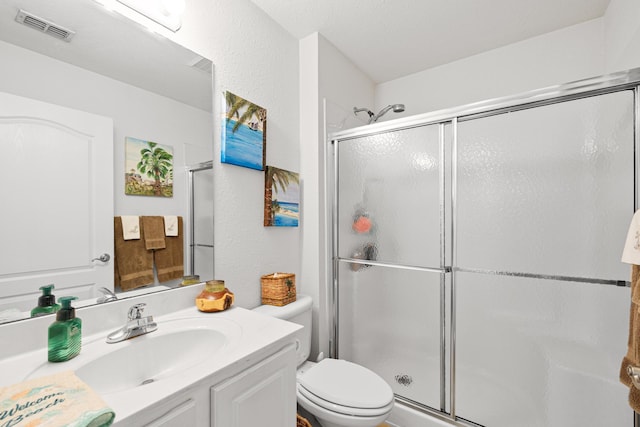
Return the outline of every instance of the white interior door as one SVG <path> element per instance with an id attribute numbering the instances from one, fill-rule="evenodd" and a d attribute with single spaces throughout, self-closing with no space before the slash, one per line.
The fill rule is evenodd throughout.
<path id="1" fill-rule="evenodd" d="M 54 283 L 56 296 L 73 295 L 82 299 L 94 297 L 96 285 L 113 288 L 113 119 L 0 92 L 0 201 L 0 311 L 11 307 L 26 311 L 36 305 L 40 286 Z M 104 254 L 108 255 L 110 261 L 93 260 Z"/>

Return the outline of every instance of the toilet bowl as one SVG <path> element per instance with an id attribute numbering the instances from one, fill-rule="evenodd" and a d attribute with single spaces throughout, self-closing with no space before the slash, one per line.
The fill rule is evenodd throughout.
<path id="1" fill-rule="evenodd" d="M 309 367 L 309 361 L 305 364 L 307 368 L 298 370 L 297 397 L 299 404 L 310 413 L 316 417 L 323 427 L 371 427 L 376 426 L 386 420 L 394 405 L 394 397 L 390 386 L 375 373 L 359 365 L 344 360 L 324 359 L 322 361 Z"/>
<path id="2" fill-rule="evenodd" d="M 311 297 L 299 295 L 297 301 L 282 307 L 261 305 L 253 310 L 258 312 L 300 324 L 305 327 L 298 333 L 297 342 L 298 367 L 297 372 L 297 402 L 318 420 L 322 427 L 374 427 L 385 421 L 394 406 L 394 396 L 391 387 L 380 377 L 372 371 L 364 367 L 348 361 L 327 358 L 316 363 L 307 361 L 310 352 L 311 324 Z"/>

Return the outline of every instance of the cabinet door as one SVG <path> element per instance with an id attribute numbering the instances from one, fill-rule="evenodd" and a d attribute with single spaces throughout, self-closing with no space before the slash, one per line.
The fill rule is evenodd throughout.
<path id="1" fill-rule="evenodd" d="M 213 427 L 245 427 L 249 426 L 272 427 L 294 426 L 296 422 L 296 362 L 294 346 L 290 345 L 282 350 L 235 376 L 211 388 L 211 418 Z"/>
<path id="2" fill-rule="evenodd" d="M 145 427 L 175 427 L 194 426 L 198 425 L 196 421 L 196 403 L 190 399 L 173 408 L 162 416 L 151 422 L 145 425 Z"/>

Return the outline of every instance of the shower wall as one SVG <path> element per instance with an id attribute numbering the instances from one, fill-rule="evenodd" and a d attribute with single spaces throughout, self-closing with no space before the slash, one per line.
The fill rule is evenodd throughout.
<path id="1" fill-rule="evenodd" d="M 620 362 L 626 351 L 629 296 L 629 268 L 619 261 L 635 202 L 635 86 L 605 93 L 584 91 L 571 97 L 547 97 L 544 102 L 520 104 L 514 101 L 509 107 L 479 113 L 420 117 L 391 126 L 350 131 L 334 136 L 334 288 L 337 307 L 335 322 L 335 355 L 369 367 L 389 382 L 400 401 L 467 426 L 466 421 L 488 427 L 633 425 L 632 411 L 627 406 L 626 388 L 617 381 Z"/>

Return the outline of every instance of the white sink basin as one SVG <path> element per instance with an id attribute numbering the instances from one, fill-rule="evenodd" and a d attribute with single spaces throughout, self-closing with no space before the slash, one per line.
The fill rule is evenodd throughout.
<path id="1" fill-rule="evenodd" d="M 131 339 L 130 344 L 119 348 L 83 365 L 75 372 L 77 376 L 88 384 L 96 391 L 100 393 L 110 393 L 129 389 L 154 382 L 175 374 L 186 368 L 190 368 L 202 362 L 222 349 L 228 342 L 228 338 L 218 331 L 205 329 L 190 329 L 161 335 L 148 334 Z"/>
<path id="2" fill-rule="evenodd" d="M 159 383 L 188 369 L 195 369 L 204 364 L 218 353 L 234 345 L 241 335 L 241 327 L 232 321 L 220 319 L 185 318 L 159 322 L 157 331 L 114 344 L 106 344 L 104 337 L 94 339 L 86 345 L 83 340 L 83 347 L 79 356 L 67 362 L 57 363 L 44 363 L 27 377 L 33 378 L 64 370 L 73 370 L 77 376 L 100 394 L 114 393 Z"/>

